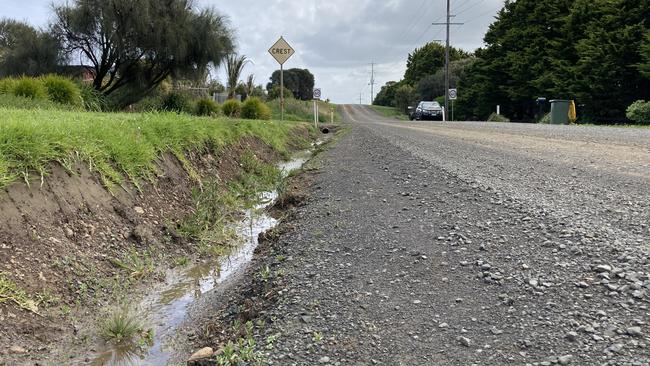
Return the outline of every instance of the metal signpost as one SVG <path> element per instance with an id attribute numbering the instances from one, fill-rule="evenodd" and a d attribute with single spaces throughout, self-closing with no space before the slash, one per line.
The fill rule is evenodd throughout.
<path id="1" fill-rule="evenodd" d="M 269 49 L 269 52 L 275 59 L 280 65 L 280 92 L 281 116 L 281 120 L 284 120 L 284 89 L 283 70 L 283 66 L 286 61 L 295 53 L 295 50 L 285 41 L 283 37 L 279 37 L 281 38 Z"/>
<path id="2" fill-rule="evenodd" d="M 314 109 L 313 107 L 314 115 L 314 119 L 315 127 L 318 128 L 318 119 L 319 115 L 318 106 L 318 100 L 320 100 L 321 96 L 321 89 L 316 87 L 313 91 L 313 97 Z"/>
<path id="3" fill-rule="evenodd" d="M 451 121 L 455 120 L 454 119 L 454 107 L 453 109 L 454 102 L 457 98 L 457 89 L 449 89 L 449 96 L 448 94 L 449 99 L 451 102 Z"/>

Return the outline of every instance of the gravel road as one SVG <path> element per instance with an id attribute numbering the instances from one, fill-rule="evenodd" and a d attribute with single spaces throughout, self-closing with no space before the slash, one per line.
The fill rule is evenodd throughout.
<path id="1" fill-rule="evenodd" d="M 280 334 L 272 350 L 263 349 L 272 365 L 650 365 L 650 262 L 648 257 L 650 242 L 650 129 L 631 129 L 474 123 L 397 122 L 380 117 L 365 107 L 345 106 L 342 111 L 352 130 L 323 157 L 323 167 L 315 176 L 308 202 L 296 212 L 291 228 L 275 244 L 284 260 L 273 261 L 271 271 L 283 274 L 278 300 L 264 315 L 273 321 L 256 336 L 260 345 L 272 335 Z"/>

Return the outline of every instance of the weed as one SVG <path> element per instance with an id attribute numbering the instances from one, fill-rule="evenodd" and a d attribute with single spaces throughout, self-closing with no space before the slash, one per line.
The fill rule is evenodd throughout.
<path id="1" fill-rule="evenodd" d="M 122 260 L 116 259 L 110 259 L 111 263 L 117 267 L 122 269 L 128 271 L 131 277 L 137 280 L 143 279 L 154 272 L 154 264 L 150 254 L 147 250 L 141 254 L 133 247 L 131 247 Z"/>
<path id="2" fill-rule="evenodd" d="M 100 328 L 101 336 L 107 341 L 117 343 L 123 343 L 133 340 L 135 336 L 141 333 L 143 329 L 143 323 L 140 321 L 138 316 L 129 307 L 124 307 L 115 310 L 104 322 Z"/>
<path id="3" fill-rule="evenodd" d="M 316 343 L 320 343 L 322 341 L 323 337 L 322 333 L 320 332 L 314 332 L 313 335 L 312 340 Z"/>
<path id="4" fill-rule="evenodd" d="M 4 273 L 0 272 L 0 303 L 11 302 L 18 306 L 21 309 L 38 314 L 38 303 L 35 301 L 29 298 L 25 291 L 20 288 L 12 281 L 6 277 Z"/>
<path id="5" fill-rule="evenodd" d="M 281 334 L 280 333 L 276 333 L 276 334 L 268 336 L 266 339 L 266 347 L 264 347 L 268 350 L 272 350 L 274 347 L 275 342 L 278 340 Z"/>
<path id="6" fill-rule="evenodd" d="M 188 265 L 190 261 L 188 257 L 184 256 L 177 258 L 175 262 L 176 264 L 176 266 L 180 266 L 183 267 Z"/>
<path id="7" fill-rule="evenodd" d="M 263 280 L 261 281 L 267 282 L 271 277 L 271 271 L 269 267 L 270 266 L 266 266 L 260 270 L 259 275 L 259 277 Z"/>

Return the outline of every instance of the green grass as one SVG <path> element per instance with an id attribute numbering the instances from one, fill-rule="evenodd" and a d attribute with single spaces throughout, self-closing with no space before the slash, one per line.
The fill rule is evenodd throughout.
<path id="1" fill-rule="evenodd" d="M 313 102 L 293 99 L 285 99 L 285 113 L 284 117 L 285 121 L 300 121 L 313 122 Z M 337 123 L 341 121 L 340 113 L 334 104 L 323 101 L 319 101 L 319 121 L 323 123 L 330 123 L 331 119 L 330 113 L 333 108 L 334 118 L 334 122 Z M 271 108 L 272 114 L 272 118 L 279 121 L 281 117 L 280 104 L 279 100 L 273 100 L 265 102 Z"/>
<path id="2" fill-rule="evenodd" d="M 101 325 L 100 330 L 100 334 L 104 340 L 118 344 L 131 341 L 138 335 L 143 334 L 143 324 L 139 316 L 135 312 L 128 308 L 124 307 L 115 310 Z"/>
<path id="3" fill-rule="evenodd" d="M 73 106 L 61 104 L 43 99 L 36 99 L 20 96 L 16 96 L 12 94 L 4 94 L 0 93 L 0 108 L 32 109 L 57 110 L 77 110 L 81 109 Z"/>
<path id="4" fill-rule="evenodd" d="M 46 176 L 51 162 L 58 162 L 71 171 L 77 161 L 85 162 L 92 170 L 97 172 L 107 188 L 124 183 L 126 178 L 137 185 L 144 180 L 154 180 L 156 175 L 156 159 L 166 152 L 172 152 L 180 159 L 193 177 L 199 179 L 185 156 L 188 151 L 208 151 L 217 152 L 245 136 L 257 136 L 283 155 L 288 154 L 288 145 L 294 138 L 291 131 L 300 124 L 289 122 L 219 119 L 172 113 L 104 113 L 34 109 L 30 110 L 0 107 L 0 115 L 4 116 L 0 124 L 0 189 L 21 178 L 28 182 L 31 174 Z"/>
<path id="5" fill-rule="evenodd" d="M 379 114 L 384 117 L 397 119 L 400 120 L 408 120 L 408 116 L 400 111 L 393 107 L 380 106 L 376 105 L 370 105 L 371 109 L 372 109 Z"/>

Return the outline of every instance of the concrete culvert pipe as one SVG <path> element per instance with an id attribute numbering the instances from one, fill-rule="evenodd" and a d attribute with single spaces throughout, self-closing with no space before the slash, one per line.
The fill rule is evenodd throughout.
<path id="1" fill-rule="evenodd" d="M 322 127 L 324 128 L 321 128 L 321 132 L 324 134 L 329 134 L 330 130 L 326 127 Z"/>

